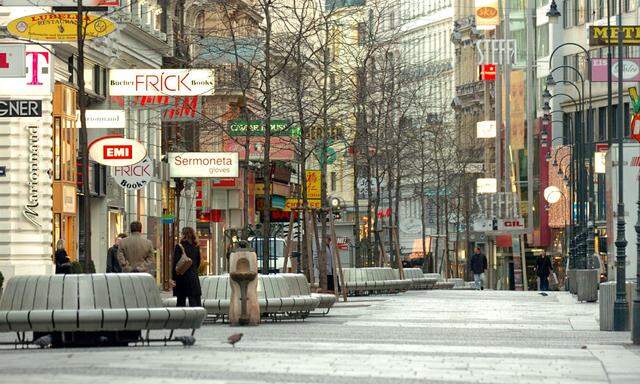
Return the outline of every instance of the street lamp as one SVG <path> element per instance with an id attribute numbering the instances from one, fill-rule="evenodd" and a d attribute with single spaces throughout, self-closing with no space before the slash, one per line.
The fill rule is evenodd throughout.
<path id="1" fill-rule="evenodd" d="M 552 0 L 549 10 L 546 14 L 546 15 L 549 19 L 549 23 L 553 24 L 557 22 L 561 14 L 558 10 L 555 0 Z"/>
<path id="2" fill-rule="evenodd" d="M 545 87 L 544 92 L 543 90 L 542 97 L 545 102 L 546 102 L 551 98 L 551 94 L 548 88 L 549 87 Z"/>

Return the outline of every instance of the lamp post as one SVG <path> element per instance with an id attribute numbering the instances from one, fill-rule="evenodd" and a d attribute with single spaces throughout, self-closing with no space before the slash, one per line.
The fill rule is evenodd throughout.
<path id="1" fill-rule="evenodd" d="M 624 199 L 623 186 L 623 160 L 624 112 L 623 89 L 623 34 L 619 32 L 617 37 L 618 53 L 618 109 L 617 132 L 618 154 L 618 195 L 617 218 L 617 234 L 615 243 L 616 247 L 616 297 L 614 305 L 614 331 L 623 331 L 627 330 L 628 324 L 628 305 L 626 295 L 626 249 L 627 241 L 625 237 Z M 619 29 L 622 29 L 622 0 L 618 0 L 618 15 L 617 20 Z"/>

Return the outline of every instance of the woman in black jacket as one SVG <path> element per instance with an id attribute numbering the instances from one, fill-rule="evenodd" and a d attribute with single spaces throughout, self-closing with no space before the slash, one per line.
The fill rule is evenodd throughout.
<path id="1" fill-rule="evenodd" d="M 201 306 L 201 288 L 198 276 L 199 267 L 201 262 L 200 251 L 197 241 L 194 229 L 190 227 L 184 227 L 182 230 L 182 237 L 180 243 L 175 247 L 173 261 L 172 274 L 175 285 L 173 289 L 173 294 L 177 299 L 177 307 L 185 307 L 187 298 L 189 299 L 189 306 L 193 307 L 197 307 Z M 176 265 L 182 254 L 184 249 L 185 255 L 192 260 L 192 266 L 183 274 L 179 276 L 176 272 Z"/>
<path id="2" fill-rule="evenodd" d="M 71 267 L 70 260 L 67 253 L 65 249 L 65 244 L 63 239 L 59 239 L 56 244 L 56 250 L 54 258 L 55 258 L 55 274 L 66 274 L 71 273 Z"/>

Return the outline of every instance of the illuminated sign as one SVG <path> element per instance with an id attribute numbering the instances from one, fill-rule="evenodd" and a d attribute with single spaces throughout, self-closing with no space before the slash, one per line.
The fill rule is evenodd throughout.
<path id="1" fill-rule="evenodd" d="M 588 31 L 589 43 L 591 47 L 606 45 L 616 45 L 618 41 L 618 31 L 620 30 L 620 26 L 612 26 L 608 27 L 605 25 L 603 26 L 590 26 Z M 640 26 L 628 25 L 622 25 L 622 41 L 624 45 L 640 45 Z"/>
<path id="2" fill-rule="evenodd" d="M 496 193 L 497 191 L 497 182 L 495 178 L 478 178 L 476 184 L 477 182 L 477 193 L 481 194 L 486 193 Z"/>
<path id="3" fill-rule="evenodd" d="M 89 146 L 89 155 L 91 159 L 101 164 L 109 166 L 126 166 L 135 164 L 141 162 L 147 155 L 146 147 L 142 144 L 134 140 L 124 138 L 118 135 L 104 136 L 93 141 Z"/>
<path id="4" fill-rule="evenodd" d="M 26 73 L 25 50 L 25 44 L 0 44 L 0 78 L 23 78 Z"/>
<path id="5" fill-rule="evenodd" d="M 475 0 L 475 13 L 476 29 L 481 30 L 493 30 L 499 23 L 498 0 Z"/>
<path id="6" fill-rule="evenodd" d="M 214 73 L 213 69 L 111 69 L 109 72 L 109 94 L 115 96 L 186 96 L 213 95 L 215 86 Z"/>
<path id="7" fill-rule="evenodd" d="M 155 178 L 153 164 L 150 158 L 147 155 L 141 162 L 131 165 L 114 167 L 113 172 L 113 178 L 116 183 L 124 189 L 135 190 L 142 188 Z"/>
<path id="8" fill-rule="evenodd" d="M 496 120 L 490 120 L 488 121 L 481 121 L 476 123 L 477 129 L 477 138 L 496 138 Z"/>
<path id="9" fill-rule="evenodd" d="M 169 165 L 169 173 L 171 178 L 219 178 L 238 177 L 239 167 L 237 153 L 217 152 L 177 152 L 173 153 L 168 153 Z"/>
<path id="10" fill-rule="evenodd" d="M 24 207 L 23 212 L 23 216 L 33 225 L 38 228 L 42 228 L 42 224 L 39 220 L 39 214 L 35 211 L 39 207 L 40 187 L 39 189 L 40 174 L 41 170 L 39 165 L 40 155 L 40 141 L 39 126 L 28 126 L 28 145 L 29 151 L 28 158 L 28 184 L 27 203 Z"/>
<path id="11" fill-rule="evenodd" d="M 0 100 L 0 117 L 42 117 L 42 100 Z"/>
<path id="12" fill-rule="evenodd" d="M 495 81 L 496 79 L 496 65 L 492 64 L 484 64 L 479 66 L 479 80 L 484 81 Z"/>
<path id="13" fill-rule="evenodd" d="M 58 13 L 45 13 L 26 16 L 11 21 L 7 26 L 8 32 L 15 37 L 37 41 L 66 42 L 73 42 L 77 40 L 77 22 L 78 18 L 77 13 L 71 12 L 60 12 Z M 88 15 L 84 15 L 85 30 L 84 39 L 89 40 L 99 37 L 105 36 L 115 31 L 116 25 L 110 20 L 102 16 Z"/>

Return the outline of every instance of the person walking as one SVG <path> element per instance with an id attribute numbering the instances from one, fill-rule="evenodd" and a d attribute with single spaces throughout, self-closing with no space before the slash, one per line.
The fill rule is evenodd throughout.
<path id="1" fill-rule="evenodd" d="M 72 272 L 71 267 L 71 263 L 65 248 L 65 243 L 63 239 L 59 239 L 56 244 L 56 251 L 54 256 L 55 264 L 55 274 L 67 274 Z"/>
<path id="2" fill-rule="evenodd" d="M 481 253 L 480 247 L 476 247 L 470 261 L 470 268 L 474 275 L 475 290 L 483 290 L 482 276 L 484 272 L 487 268 L 487 259 L 485 255 Z"/>
<path id="3" fill-rule="evenodd" d="M 540 254 L 540 255 L 536 262 L 536 274 L 539 279 L 539 291 L 549 291 L 549 283 L 548 278 L 553 270 L 552 264 L 550 259 L 548 255 L 544 252 Z"/>
<path id="4" fill-rule="evenodd" d="M 335 292 L 336 288 L 334 282 L 334 257 L 336 256 L 334 247 L 333 246 L 332 239 L 330 235 L 326 235 L 326 249 L 327 281 L 327 290 L 331 292 Z"/>
<path id="5" fill-rule="evenodd" d="M 185 307 L 188 298 L 190 307 L 201 307 L 201 287 L 198 275 L 199 268 L 201 263 L 200 251 L 194 229 L 190 227 L 184 227 L 182 230 L 182 236 L 180 242 L 176 246 L 174 252 L 172 266 L 172 276 L 173 294 L 177 299 L 177 307 Z M 182 275 L 178 275 L 176 271 L 177 264 L 183 253 L 192 260 L 192 264 Z"/>
<path id="6" fill-rule="evenodd" d="M 108 249 L 107 255 L 107 259 L 106 272 L 109 273 L 122 273 L 122 268 L 118 260 L 117 254 L 120 244 L 123 239 L 127 237 L 127 235 L 123 233 L 119 233 L 116 239 L 113 246 Z"/>
<path id="7" fill-rule="evenodd" d="M 150 272 L 151 266 L 154 262 L 154 250 L 151 241 L 142 237 L 142 223 L 135 221 L 130 223 L 130 229 L 131 235 L 121 240 L 117 250 L 117 258 L 123 272 Z"/>

